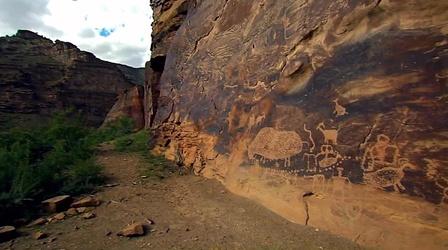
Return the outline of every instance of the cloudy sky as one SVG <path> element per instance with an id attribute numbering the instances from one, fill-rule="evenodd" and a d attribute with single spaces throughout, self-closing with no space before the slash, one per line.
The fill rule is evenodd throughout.
<path id="1" fill-rule="evenodd" d="M 152 14 L 149 4 L 149 0 L 0 0 L 0 36 L 15 34 L 18 29 L 27 29 L 35 31 L 53 40 L 68 41 L 76 45 L 81 49 L 92 52 L 99 58 L 136 67 L 142 67 L 149 57 L 150 38 Z"/>

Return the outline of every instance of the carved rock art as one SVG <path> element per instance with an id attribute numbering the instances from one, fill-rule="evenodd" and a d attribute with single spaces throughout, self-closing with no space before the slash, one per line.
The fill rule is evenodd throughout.
<path id="1" fill-rule="evenodd" d="M 251 143 L 248 148 L 248 153 L 249 159 L 254 159 L 255 155 L 259 155 L 266 159 L 271 160 L 286 160 L 295 155 L 299 154 L 302 150 L 303 146 L 303 142 L 299 134 L 293 131 L 282 131 L 275 129 L 271 127 L 265 127 L 260 130 L 253 141 Z"/>
<path id="2" fill-rule="evenodd" d="M 316 129 L 320 131 L 323 134 L 324 138 L 324 143 L 327 144 L 332 144 L 337 145 L 338 130 L 334 129 L 326 129 L 325 125 L 322 121 L 321 123 L 319 123 Z"/>
<path id="3" fill-rule="evenodd" d="M 347 115 L 349 114 L 346 110 L 346 108 L 339 104 L 338 99 L 336 99 L 332 101 L 335 103 L 335 109 L 333 113 L 334 115 L 335 113 L 336 117 Z"/>
<path id="4" fill-rule="evenodd" d="M 375 144 L 371 147 L 366 149 L 363 159 L 362 163 L 362 167 L 367 171 L 374 171 L 380 169 L 384 167 L 396 167 L 398 162 L 399 151 L 397 146 L 391 143 L 391 141 L 389 137 L 383 134 L 377 135 L 377 140 Z"/>
<path id="5" fill-rule="evenodd" d="M 401 182 L 405 174 L 403 169 L 417 169 L 414 165 L 410 163 L 408 159 L 404 158 L 400 158 L 398 162 L 399 168 L 390 167 L 386 167 L 374 172 L 370 173 L 365 173 L 364 177 L 366 182 L 375 186 L 381 188 L 393 187 L 395 191 L 399 192 L 401 191 L 405 191 L 406 189 Z"/>

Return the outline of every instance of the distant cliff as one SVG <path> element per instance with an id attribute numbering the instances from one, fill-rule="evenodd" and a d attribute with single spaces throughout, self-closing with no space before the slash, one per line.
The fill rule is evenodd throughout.
<path id="1" fill-rule="evenodd" d="M 387 249 L 411 249 L 418 246 L 429 249 L 447 249 L 448 200 L 448 2 L 437 0 L 368 0 L 348 1 L 320 0 L 151 0 L 154 12 L 152 58 L 148 64 L 145 91 L 146 126 L 154 129 L 154 151 L 182 164 L 197 174 L 220 180 L 232 191 L 255 200 L 292 221 L 325 229 L 357 241 L 362 244 Z"/>
<path id="2" fill-rule="evenodd" d="M 73 108 L 82 112 L 89 123 L 96 126 L 101 124 L 109 111 L 116 102 L 118 97 L 137 84 L 142 86 L 144 73 L 143 69 L 137 69 L 100 60 L 90 53 L 79 50 L 75 45 L 57 40 L 54 42 L 31 31 L 20 30 L 13 36 L 0 38 L 0 117 L 9 114 L 38 114 L 44 117 L 62 109 Z"/>

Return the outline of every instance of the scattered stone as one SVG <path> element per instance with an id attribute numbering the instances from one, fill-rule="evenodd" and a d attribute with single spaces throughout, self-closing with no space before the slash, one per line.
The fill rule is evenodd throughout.
<path id="1" fill-rule="evenodd" d="M 45 233 L 40 232 L 36 232 L 32 234 L 32 237 L 36 240 L 40 240 L 48 237 L 49 236 Z"/>
<path id="2" fill-rule="evenodd" d="M 55 237 L 53 237 L 49 239 L 48 242 L 49 243 L 56 241 L 58 239 Z"/>
<path id="3" fill-rule="evenodd" d="M 77 226 L 74 227 L 75 230 L 79 230 L 80 228 Z"/>
<path id="4" fill-rule="evenodd" d="M 109 236 L 113 233 L 111 231 L 107 231 L 105 235 L 108 236 Z"/>
<path id="5" fill-rule="evenodd" d="M 76 210 L 78 213 L 82 213 L 89 212 L 93 210 L 93 208 L 91 207 L 87 208 L 89 207 L 79 207 L 81 208 L 76 208 Z"/>
<path id="6" fill-rule="evenodd" d="M 317 228 L 314 230 L 317 232 L 320 230 Z"/>
<path id="7" fill-rule="evenodd" d="M 117 183 L 112 183 L 114 184 L 107 184 L 103 186 L 109 188 L 115 187 L 121 185 Z"/>
<path id="8" fill-rule="evenodd" d="M 3 242 L 11 239 L 15 237 L 17 233 L 16 230 L 16 228 L 12 226 L 4 226 L 0 227 L 0 242 Z"/>
<path id="9" fill-rule="evenodd" d="M 37 219 L 30 223 L 27 227 L 31 227 L 41 225 L 43 225 L 49 221 L 45 218 L 40 218 L 38 219 Z"/>
<path id="10" fill-rule="evenodd" d="M 129 237 L 142 236 L 145 234 L 145 226 L 141 223 L 135 223 L 130 225 L 129 225 L 124 228 L 119 232 L 116 234 L 119 236 Z"/>
<path id="11" fill-rule="evenodd" d="M 141 176 L 142 179 L 144 179 L 148 178 L 148 176 Z"/>
<path id="12" fill-rule="evenodd" d="M 147 221 L 148 225 L 152 225 L 155 224 L 153 220 L 149 219 L 146 219 L 146 223 Z"/>
<path id="13" fill-rule="evenodd" d="M 95 214 L 91 212 L 86 212 L 88 213 L 85 213 L 81 216 L 85 219 L 91 219 L 96 217 L 96 215 Z"/>
<path id="14" fill-rule="evenodd" d="M 187 232 L 191 231 L 189 230 L 191 229 L 187 227 L 185 230 Z"/>
<path id="15" fill-rule="evenodd" d="M 60 212 L 62 213 L 59 213 L 54 216 L 53 215 L 53 219 L 58 220 L 63 220 L 67 217 L 66 216 L 64 212 Z"/>
<path id="16" fill-rule="evenodd" d="M 77 212 L 76 208 L 71 208 L 67 210 L 66 213 L 68 216 L 74 216 L 78 214 L 78 210 Z"/>
<path id="17" fill-rule="evenodd" d="M 68 195 L 61 195 L 63 196 L 59 196 L 48 199 L 42 202 L 42 203 L 47 211 L 52 212 L 58 212 L 66 210 L 69 207 L 72 200 L 70 196 Z"/>
<path id="18" fill-rule="evenodd" d="M 96 207 L 100 205 L 101 203 L 101 201 L 94 198 L 95 197 L 88 196 L 71 204 L 72 209 L 73 208 L 88 207 Z"/>
<path id="19" fill-rule="evenodd" d="M 225 194 L 226 192 L 227 191 L 223 190 L 222 189 L 221 194 Z"/>

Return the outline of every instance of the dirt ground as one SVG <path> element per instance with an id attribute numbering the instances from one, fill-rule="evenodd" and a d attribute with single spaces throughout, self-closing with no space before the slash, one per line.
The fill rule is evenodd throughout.
<path id="1" fill-rule="evenodd" d="M 143 179 L 141 169 L 146 163 L 138 156 L 134 154 L 120 153 L 108 151 L 100 154 L 97 160 L 102 164 L 109 183 L 118 183 L 118 186 L 102 188 L 95 196 L 104 202 L 95 209 L 96 218 L 87 220 L 78 215 L 64 220 L 33 228 L 24 228 L 18 229 L 24 236 L 0 245 L 0 249 L 144 249 L 361 249 L 357 245 L 350 241 L 317 229 L 291 223 L 254 202 L 230 193 L 218 182 L 190 175 L 184 176 L 176 175 L 163 180 Z M 126 238 L 116 236 L 117 232 L 130 223 L 135 222 L 144 222 L 147 218 L 155 222 L 144 237 Z M 48 238 L 40 240 L 32 239 L 31 234 L 37 230 L 49 234 Z"/>

